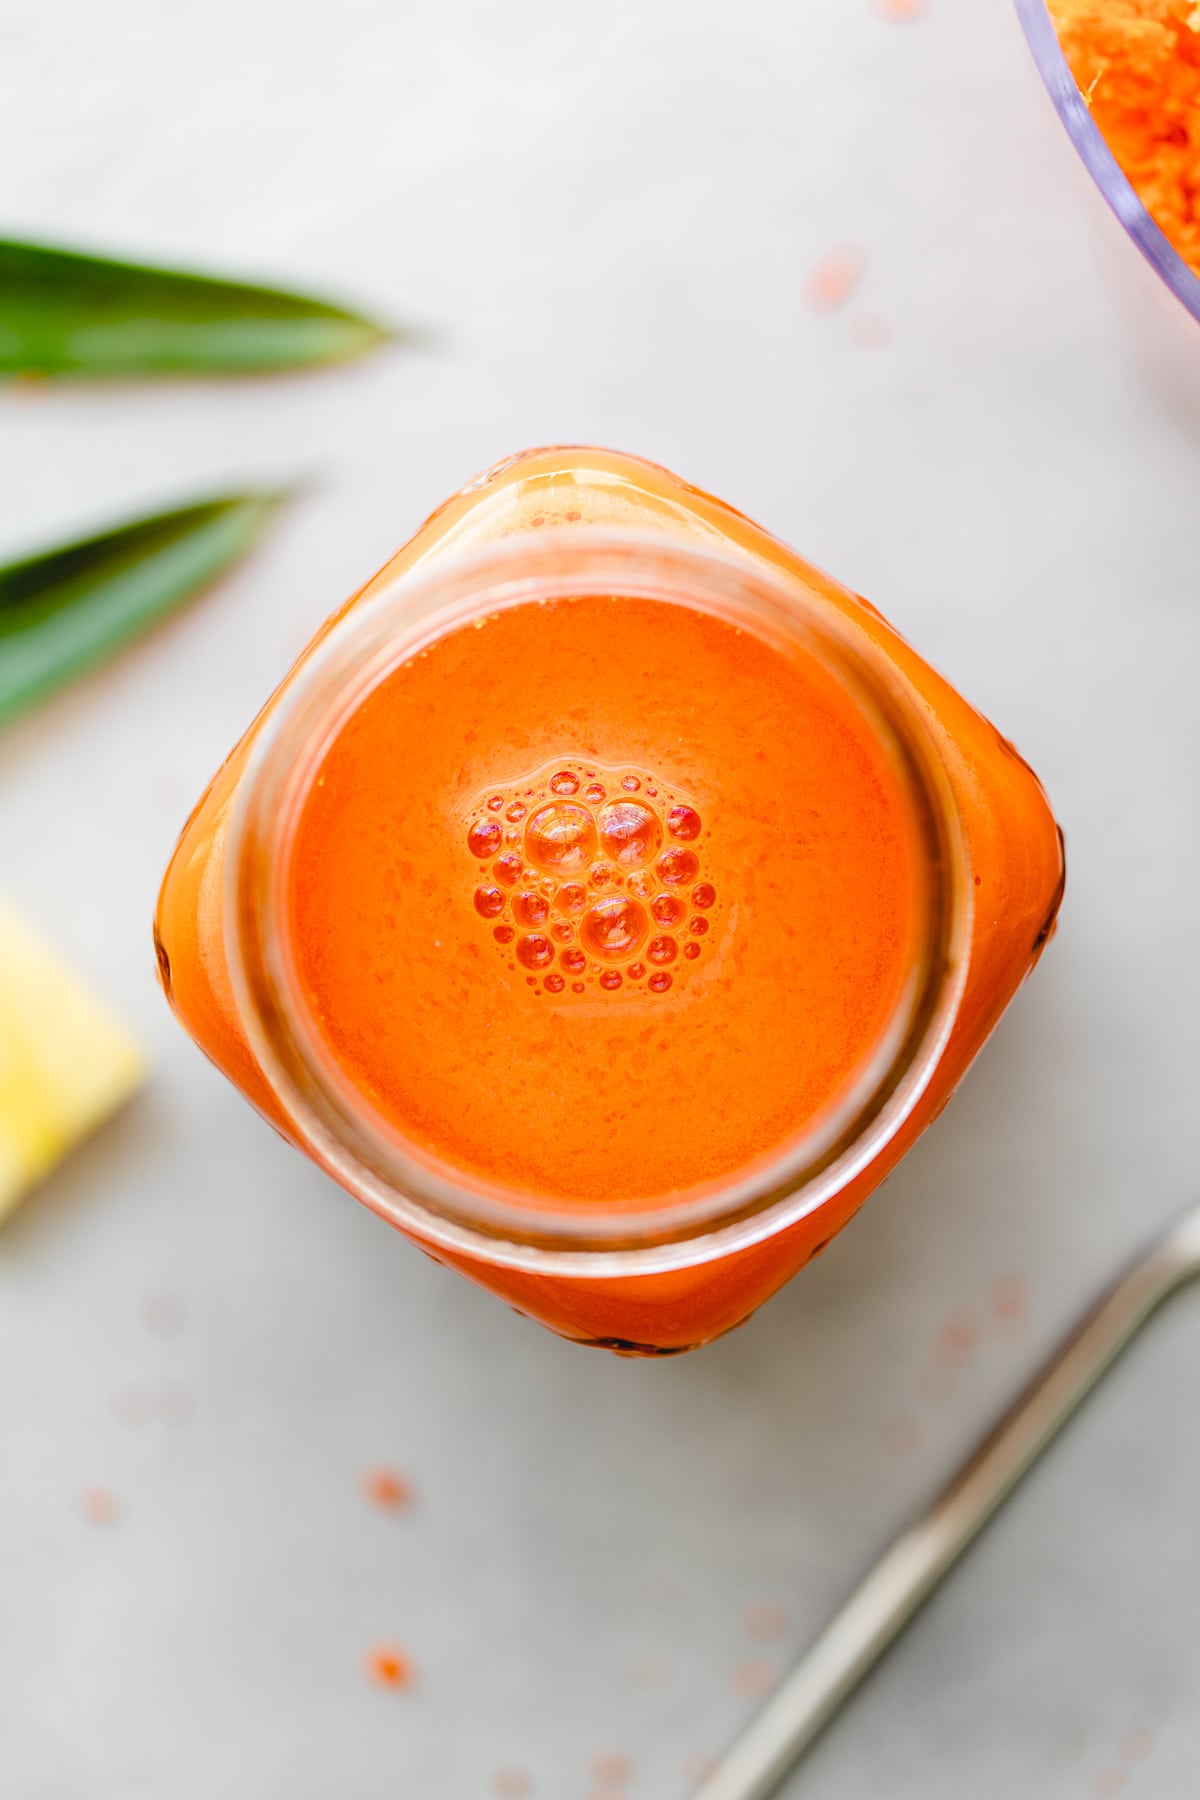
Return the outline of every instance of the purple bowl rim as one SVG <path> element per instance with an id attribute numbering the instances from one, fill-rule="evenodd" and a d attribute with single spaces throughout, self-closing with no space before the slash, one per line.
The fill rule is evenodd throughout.
<path id="1" fill-rule="evenodd" d="M 1161 230 L 1137 194 L 1097 126 L 1070 69 L 1045 0 L 1014 0 L 1017 15 L 1032 56 L 1052 101 L 1070 137 L 1108 206 L 1143 256 L 1194 320 L 1200 323 L 1200 280 Z"/>

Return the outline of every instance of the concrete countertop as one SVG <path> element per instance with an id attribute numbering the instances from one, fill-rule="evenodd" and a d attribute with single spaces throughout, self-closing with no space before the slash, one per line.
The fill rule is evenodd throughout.
<path id="1" fill-rule="evenodd" d="M 7 230 L 329 289 L 434 331 L 431 345 L 292 380 L 0 391 L 1 552 L 240 479 L 312 474 L 316 483 L 235 575 L 123 659 L 8 732 L 0 745 L 0 886 L 139 1029 L 155 1055 L 154 1084 L 23 1209 L 0 1241 L 0 1790 L 7 1800 L 393 1799 L 684 1800 L 698 1772 L 1122 1257 L 1195 1192 L 1200 999 L 1195 425 L 1147 375 L 1006 0 L 931 0 L 907 23 L 867 1 L 613 0 L 607 8 L 216 0 L 203 7 L 11 3 L 0 11 L 0 149 Z M 174 1027 L 154 985 L 148 921 L 161 866 L 204 781 L 312 628 L 455 486 L 510 449 L 567 438 L 650 455 L 745 509 L 874 601 L 1014 739 L 1046 780 L 1069 837 L 1070 883 L 1059 936 L 947 1114 L 834 1248 L 741 1332 L 695 1358 L 641 1365 L 571 1349 L 424 1259 L 280 1144 Z M 1188 1795 L 1199 1753 L 1197 1301 L 1184 1301 L 1117 1373 L 787 1789 L 828 1800 Z M 867 255 L 859 293 L 828 316 L 805 304 L 811 268 L 845 241 Z M 371 1686 L 362 1659 L 380 1641 L 402 1645 L 419 1673 L 405 1693 Z M 403 1471 L 415 1499 L 393 1516 L 363 1502 L 360 1479 L 379 1464 Z M 80 1516 L 94 1486 L 120 1507 L 109 1526 Z"/>

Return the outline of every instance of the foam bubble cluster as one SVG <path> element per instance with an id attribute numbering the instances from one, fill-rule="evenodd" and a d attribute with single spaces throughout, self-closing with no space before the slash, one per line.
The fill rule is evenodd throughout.
<path id="1" fill-rule="evenodd" d="M 467 854 L 476 863 L 473 906 L 506 964 L 537 996 L 544 992 L 566 1004 L 587 996 L 669 992 L 709 946 L 709 918 L 719 916 L 717 888 L 702 876 L 706 822 L 699 811 L 666 782 L 645 769 L 609 768 L 566 758 L 529 777 L 484 791 L 470 812 L 464 835 Z"/>

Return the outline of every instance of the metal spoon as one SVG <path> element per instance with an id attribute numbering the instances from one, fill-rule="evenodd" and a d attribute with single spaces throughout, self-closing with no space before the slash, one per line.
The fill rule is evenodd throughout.
<path id="1" fill-rule="evenodd" d="M 924 1515 L 891 1546 L 760 1711 L 696 1794 L 693 1800 L 766 1800 L 910 1620 L 1042 1451 L 1161 1303 L 1200 1273 L 1200 1209 L 1190 1211 L 1136 1259 L 1059 1346 L 1014 1405 L 985 1438 Z"/>

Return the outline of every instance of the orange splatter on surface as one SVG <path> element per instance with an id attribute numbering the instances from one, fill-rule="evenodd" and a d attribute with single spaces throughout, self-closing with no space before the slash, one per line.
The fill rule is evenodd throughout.
<path id="1" fill-rule="evenodd" d="M 1009 1275 L 997 1279 L 991 1287 L 991 1313 L 999 1334 L 1008 1339 L 1019 1338 L 1027 1330 L 1030 1319 L 1030 1297 L 1028 1283 L 1020 1277 Z"/>
<path id="2" fill-rule="evenodd" d="M 372 1505 L 384 1511 L 399 1511 L 410 1505 L 413 1499 L 412 1485 L 403 1475 L 391 1468 L 381 1466 L 367 1472 L 362 1480 L 362 1490 L 365 1497 Z"/>
<path id="3" fill-rule="evenodd" d="M 1146 209 L 1183 258 L 1200 274 L 1200 19 L 1195 0 L 1047 0 L 1070 69 L 1098 127 Z"/>
<path id="4" fill-rule="evenodd" d="M 121 1508 L 116 1496 L 109 1490 L 101 1487 L 89 1487 L 82 1492 L 79 1499 L 79 1508 L 83 1517 L 91 1523 L 103 1525 L 115 1523 L 120 1516 Z"/>
<path id="5" fill-rule="evenodd" d="M 743 1663 L 734 1671 L 733 1686 L 735 1693 L 744 1698 L 759 1698 L 770 1692 L 776 1685 L 777 1673 L 773 1665 L 763 1660 L 754 1659 Z"/>
<path id="6" fill-rule="evenodd" d="M 787 1617 L 782 1608 L 770 1602 L 761 1602 L 748 1605 L 743 1614 L 743 1629 L 746 1635 L 760 1641 L 771 1641 L 781 1638 L 785 1633 L 787 1626 Z"/>
<path id="7" fill-rule="evenodd" d="M 873 312 L 863 312 L 855 315 L 850 324 L 850 339 L 855 346 L 863 350 L 877 351 L 885 348 L 892 342 L 893 330 L 890 322 L 880 314 Z"/>
<path id="8" fill-rule="evenodd" d="M 633 1765 L 630 1757 L 622 1753 L 605 1753 L 595 1758 L 592 1765 L 592 1772 L 596 1779 L 607 1784 L 618 1786 L 628 1783 L 632 1777 Z"/>
<path id="9" fill-rule="evenodd" d="M 1118 1755 L 1124 1762 L 1138 1762 L 1149 1753 L 1153 1743 L 1153 1734 L 1149 1727 L 1143 1725 L 1135 1728 L 1124 1738 L 1118 1748 Z"/>
<path id="10" fill-rule="evenodd" d="M 401 1649 L 393 1644 L 383 1644 L 373 1647 L 366 1655 L 366 1667 L 370 1678 L 378 1685 L 399 1689 L 411 1687 L 416 1679 L 415 1667 L 408 1655 Z"/>
<path id="11" fill-rule="evenodd" d="M 881 1429 L 880 1435 L 883 1446 L 890 1454 L 902 1456 L 911 1454 L 921 1446 L 922 1434 L 919 1421 L 911 1415 L 904 1415 L 885 1421 Z"/>
<path id="12" fill-rule="evenodd" d="M 715 1771 L 718 1765 L 718 1758 L 708 1753 L 695 1753 L 687 1757 L 684 1762 L 682 1772 L 685 1780 L 692 1784 L 696 1785 L 708 1779 Z"/>
<path id="13" fill-rule="evenodd" d="M 1091 1787 L 1092 1794 L 1097 1796 L 1099 1800 L 1117 1793 L 1123 1788 L 1127 1780 L 1127 1772 L 1117 1766 L 1099 1771 L 1093 1780 Z"/>
<path id="14" fill-rule="evenodd" d="M 910 23 L 923 17 L 925 12 L 924 0 L 876 0 L 876 9 L 887 21 L 899 23 Z"/>
<path id="15" fill-rule="evenodd" d="M 533 1791 L 533 1783 L 526 1771 L 517 1767 L 505 1767 L 496 1771 L 492 1783 L 494 1792 L 504 1800 L 522 1800 Z"/>
<path id="16" fill-rule="evenodd" d="M 811 311 L 831 314 L 844 306 L 856 290 L 865 271 L 866 261 L 864 252 L 855 245 L 841 245 L 831 249 L 814 264 L 803 284 L 803 299 Z"/>
<path id="17" fill-rule="evenodd" d="M 157 1335 L 164 1337 L 176 1336 L 182 1329 L 185 1321 L 185 1310 L 178 1298 L 163 1290 L 147 1296 L 142 1305 L 142 1316 L 147 1327 Z"/>
<path id="18" fill-rule="evenodd" d="M 980 1330 L 974 1315 L 965 1310 L 951 1316 L 942 1329 L 936 1341 L 934 1352 L 936 1362 L 943 1366 L 960 1367 L 972 1358 L 979 1346 L 980 1340 Z"/>

